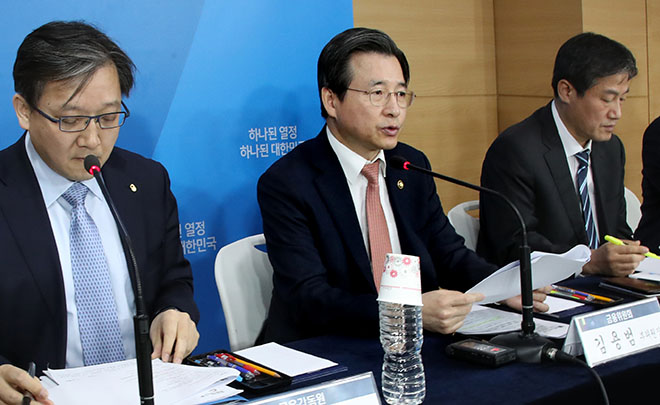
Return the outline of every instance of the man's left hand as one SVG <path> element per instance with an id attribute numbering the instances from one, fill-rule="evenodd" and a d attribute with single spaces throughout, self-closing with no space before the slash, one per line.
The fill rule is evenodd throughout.
<path id="1" fill-rule="evenodd" d="M 150 330 L 150 336 L 153 346 L 152 358 L 156 358 L 160 357 L 165 362 L 171 361 L 178 364 L 182 363 L 183 359 L 197 346 L 199 335 L 195 324 L 191 319 L 188 313 L 182 312 L 175 309 L 169 309 L 158 314 L 152 322 Z"/>
<path id="2" fill-rule="evenodd" d="M 533 308 L 535 312 L 546 312 L 549 310 L 549 306 L 544 302 L 548 294 L 552 288 L 551 286 L 547 286 L 533 291 Z M 522 307 L 521 294 L 503 301 L 503 303 L 510 307 L 519 311 L 522 311 Z"/>

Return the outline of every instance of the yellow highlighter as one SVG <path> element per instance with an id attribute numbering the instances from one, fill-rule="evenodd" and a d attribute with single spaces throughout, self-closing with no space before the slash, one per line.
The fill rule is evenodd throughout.
<path id="1" fill-rule="evenodd" d="M 626 244 L 623 241 L 619 239 L 609 235 L 605 235 L 605 240 L 615 245 L 621 246 Z M 647 257 L 656 259 L 660 259 L 660 256 L 650 252 L 648 252 L 644 255 Z"/>

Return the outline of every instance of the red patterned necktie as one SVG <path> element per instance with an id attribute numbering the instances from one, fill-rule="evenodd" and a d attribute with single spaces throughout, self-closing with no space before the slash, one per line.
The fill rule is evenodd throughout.
<path id="1" fill-rule="evenodd" d="M 384 213 L 381 203 L 380 198 L 378 179 L 379 169 L 379 159 L 376 162 L 365 165 L 361 172 L 367 179 L 368 183 L 366 197 L 366 204 L 368 233 L 371 257 L 372 271 L 376 288 L 379 290 L 386 254 L 392 252 L 391 243 Z"/>

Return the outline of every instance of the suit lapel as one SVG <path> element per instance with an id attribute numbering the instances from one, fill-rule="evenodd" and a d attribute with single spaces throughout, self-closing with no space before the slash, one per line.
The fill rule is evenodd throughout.
<path id="1" fill-rule="evenodd" d="M 145 260 L 141 260 L 143 253 L 147 251 L 144 238 L 139 237 L 143 229 L 138 225 L 143 223 L 140 218 L 142 214 L 139 208 L 140 204 L 137 203 L 138 193 L 140 193 L 142 188 L 137 179 L 133 178 L 126 168 L 126 160 L 115 149 L 110 158 L 102 168 L 105 184 L 118 212 L 119 216 L 129 235 L 139 267 Z M 129 275 L 135 291 L 135 281 L 134 272 L 130 270 L 130 258 L 127 247 L 123 245 L 123 248 L 129 268 Z M 133 184 L 134 188 L 130 187 Z"/>
<path id="2" fill-rule="evenodd" d="M 417 235 L 409 225 L 410 221 L 404 219 L 403 216 L 407 209 L 415 209 L 409 206 L 409 192 L 415 192 L 409 188 L 405 188 L 407 184 L 412 184 L 409 180 L 410 172 L 402 170 L 395 170 L 388 163 L 387 170 L 386 183 L 391 206 L 395 217 L 398 234 L 402 252 L 411 252 L 409 254 L 413 254 L 418 251 L 412 242 L 417 239 Z M 385 151 L 386 159 L 397 154 L 396 149 L 389 151 Z M 413 176 L 424 176 L 414 172 Z"/>
<path id="3" fill-rule="evenodd" d="M 611 229 L 616 229 L 616 227 L 609 227 L 609 216 L 603 211 L 603 207 L 605 207 L 603 200 L 603 191 L 606 187 L 604 185 L 612 181 L 611 179 L 615 178 L 610 169 L 613 165 L 608 165 L 604 150 L 597 142 L 592 141 L 591 164 L 592 173 L 594 184 L 596 201 L 595 203 L 597 214 L 598 226 L 598 230 L 601 235 L 609 233 Z"/>
<path id="4" fill-rule="evenodd" d="M 541 122 L 543 143 L 548 149 L 544 156 L 546 163 L 549 168 L 557 189 L 558 195 L 563 204 L 566 215 L 569 219 L 575 233 L 582 240 L 586 240 L 586 232 L 583 219 L 581 213 L 580 203 L 568 166 L 565 152 L 557 131 L 550 107 L 550 104 L 542 111 Z"/>
<path id="5" fill-rule="evenodd" d="M 52 317 L 59 318 L 66 314 L 62 273 L 59 257 L 50 221 L 37 180 L 25 150 L 25 135 L 19 141 L 10 147 L 2 157 L 3 161 L 0 167 L 0 192 L 4 196 L 0 201 L 0 215 L 4 216 L 10 231 L 14 236 L 19 250 L 18 254 L 22 256 L 46 304 L 46 308 Z"/>
<path id="6" fill-rule="evenodd" d="M 311 162 L 318 172 L 315 182 L 318 191 L 339 231 L 341 237 L 345 242 L 352 256 L 366 279 L 373 286 L 373 278 L 370 262 L 367 253 L 351 195 L 341 166 L 327 139 L 325 126 L 319 135 L 314 139 L 306 142 L 313 142 L 316 149 L 314 153 L 309 154 L 314 157 Z"/>

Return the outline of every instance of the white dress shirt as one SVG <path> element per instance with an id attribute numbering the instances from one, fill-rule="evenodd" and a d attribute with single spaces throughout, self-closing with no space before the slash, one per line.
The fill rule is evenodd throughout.
<path id="1" fill-rule="evenodd" d="M 386 168 L 386 163 L 382 149 L 373 161 L 368 161 L 338 141 L 326 125 L 326 132 L 331 146 L 338 158 L 348 184 L 361 230 L 367 253 L 370 257 L 370 250 L 368 236 L 368 229 L 366 207 L 366 195 L 368 180 L 360 173 L 364 166 L 377 160 L 381 160 L 379 167 L 379 191 L 381 204 L 383 209 L 388 229 L 392 249 L 392 253 L 401 254 L 400 242 L 396 225 L 385 182 Z"/>
<path id="2" fill-rule="evenodd" d="M 554 120 L 565 152 L 568 165 L 576 192 L 579 199 L 579 194 L 577 182 L 577 173 L 579 166 L 578 158 L 574 155 L 586 149 L 591 149 L 592 142 L 590 139 L 584 147 L 572 136 L 561 119 L 555 105 L 554 99 L 551 104 L 551 108 Z M 599 235 L 598 230 L 598 222 L 596 206 L 597 200 L 596 201 L 595 188 L 593 178 L 591 152 L 589 162 L 587 177 L 587 183 L 592 212 L 592 216 L 594 220 L 596 235 Z"/>
<path id="3" fill-rule="evenodd" d="M 46 164 L 34 148 L 28 132 L 25 145 L 28 157 L 36 176 L 49 217 L 59 256 L 64 284 L 67 318 L 67 339 L 66 368 L 83 366 L 82 346 L 80 338 L 69 245 L 70 241 L 69 234 L 72 208 L 61 195 L 74 183 L 55 172 Z M 123 250 L 116 225 L 101 190 L 94 179 L 81 182 L 90 189 L 85 200 L 86 209 L 94 221 L 99 231 L 107 260 L 113 292 L 117 308 L 119 322 L 126 358 L 134 358 L 136 355 L 134 339 L 133 316 L 135 312 L 134 295 Z"/>

